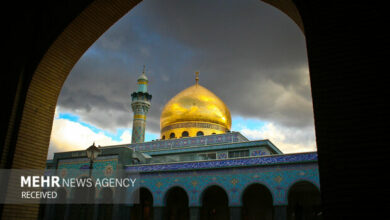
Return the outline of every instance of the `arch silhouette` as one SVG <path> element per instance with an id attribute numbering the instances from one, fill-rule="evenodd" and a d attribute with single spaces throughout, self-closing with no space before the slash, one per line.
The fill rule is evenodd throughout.
<path id="1" fill-rule="evenodd" d="M 242 210 L 241 215 L 242 219 L 264 219 L 273 220 L 273 197 L 271 190 L 263 184 L 256 183 L 252 183 L 246 187 L 243 191 L 241 195 L 242 205 Z"/>
<path id="2" fill-rule="evenodd" d="M 242 195 L 247 188 L 252 185 L 257 184 L 263 185 L 266 189 L 268 189 L 271 194 L 272 200 L 273 201 L 275 201 L 275 195 L 273 194 L 273 190 L 270 189 L 272 189 L 266 182 L 262 181 L 261 181 L 255 180 L 257 181 L 252 181 L 247 183 L 242 187 L 241 194 L 241 203 L 242 201 Z"/>
<path id="3" fill-rule="evenodd" d="M 295 185 L 301 183 L 307 183 L 312 185 L 319 191 L 320 191 L 320 187 L 319 187 L 318 183 L 315 182 L 309 179 L 300 178 L 298 179 L 297 179 L 289 184 L 286 188 L 288 189 L 286 195 L 286 199 L 288 198 L 288 194 L 291 188 Z"/>
<path id="4" fill-rule="evenodd" d="M 139 197 L 138 203 L 133 203 L 133 205 L 131 209 L 131 219 L 148 219 L 152 220 L 153 218 L 153 205 L 154 201 L 153 195 L 149 189 L 145 187 L 141 187 L 132 192 L 132 202 L 136 201 L 135 196 Z"/>
<path id="5" fill-rule="evenodd" d="M 189 137 L 189 135 L 188 131 L 183 131 L 182 133 L 182 137 Z"/>
<path id="6" fill-rule="evenodd" d="M 209 188 L 213 186 L 216 186 L 222 188 L 226 193 L 227 191 L 223 185 L 219 183 L 215 182 L 210 182 L 212 183 L 209 183 L 205 185 L 200 189 L 198 190 L 202 192 L 198 198 L 198 204 L 202 205 L 202 200 L 203 192 Z"/>
<path id="7" fill-rule="evenodd" d="M 20 77 L 19 84 L 15 86 L 17 93 L 13 100 L 14 104 L 10 109 L 10 119 L 6 130 L 5 141 L 2 151 L 1 167 L 16 168 L 41 169 L 45 168 L 56 103 L 63 84 L 71 70 L 76 63 L 84 53 L 104 32 L 141 1 L 135 0 L 131 1 L 125 0 L 92 0 L 87 4 L 80 4 L 73 7 L 82 13 L 76 13 L 65 21 L 68 25 L 55 31 L 51 35 L 57 36 L 53 42 L 48 40 L 42 47 L 48 47 L 42 57 L 36 55 L 33 59 L 39 58 L 38 64 L 33 72 L 31 80 Z M 264 2 L 271 4 L 285 13 L 303 30 L 303 23 L 300 15 L 295 5 L 292 0 L 280 1 L 274 2 L 270 0 L 264 0 Z M 23 153 L 28 151 L 33 148 L 35 153 L 26 158 Z"/>
<path id="8" fill-rule="evenodd" d="M 208 187 L 203 190 L 201 197 L 201 202 L 202 200 L 201 207 L 201 219 L 224 219 L 228 220 L 230 218 L 229 203 L 229 199 L 228 195 L 225 190 L 221 187 L 216 185 L 213 185 Z"/>
<path id="9" fill-rule="evenodd" d="M 287 14 L 303 30 L 304 25 L 309 58 L 317 141 L 319 149 L 321 181 L 321 187 L 327 201 L 328 212 L 335 216 L 340 212 L 353 213 L 363 195 L 352 195 L 352 202 L 341 208 L 334 204 L 342 202 L 345 196 L 340 197 L 339 193 L 345 190 L 358 190 L 362 187 L 370 187 L 372 182 L 367 176 L 371 176 L 372 170 L 380 167 L 385 160 L 385 154 L 366 154 L 368 141 L 375 140 L 379 143 L 372 146 L 372 152 L 383 152 L 385 147 L 385 135 L 375 129 L 367 129 L 368 134 L 357 138 L 357 125 L 365 124 L 372 128 L 384 127 L 383 121 L 385 102 L 376 102 L 384 98 L 382 85 L 384 77 L 381 71 L 374 71 L 361 79 L 354 77 L 382 64 L 382 54 L 370 53 L 373 41 L 378 47 L 384 43 L 385 35 L 381 32 L 371 32 L 383 19 L 384 13 L 377 4 L 350 4 L 339 1 L 338 6 L 310 1 L 279 1 L 263 0 Z M 25 37 L 16 36 L 16 42 L 29 38 L 34 46 L 29 47 L 22 43 L 10 55 L 12 63 L 10 73 L 13 75 L 6 88 L 11 88 L 5 94 L 5 123 L 0 126 L 4 131 L 1 136 L 3 140 L 1 166 L 5 168 L 44 168 L 49 142 L 56 97 L 67 73 L 85 50 L 111 25 L 141 1 L 109 0 L 85 0 L 81 1 L 69 0 L 59 16 L 65 18 L 52 21 L 50 26 L 43 18 L 53 16 L 58 2 L 46 5 L 50 10 L 41 10 L 41 5 L 35 4 L 31 9 L 29 4 L 11 6 L 10 9 L 29 11 L 28 16 L 24 16 L 25 22 L 19 23 L 19 19 L 9 19 L 11 33 L 27 33 Z M 5 204 L 2 216 L 13 217 L 16 212 Z M 32 218 L 37 214 L 35 206 L 28 206 L 30 211 L 26 216 Z M 21 31 L 20 25 L 31 26 L 31 24 L 40 28 Z M 372 108 L 379 111 L 374 115 L 366 116 L 366 110 Z M 369 194 L 375 195 L 383 190 L 385 186 L 379 186 Z M 35 152 L 27 158 L 22 154 L 33 148 Z M 365 161 L 355 162 L 360 155 L 366 155 Z M 335 119 L 334 114 L 345 116 L 345 120 Z M 19 60 L 19 51 L 29 53 Z M 343 169 L 334 168 L 347 163 L 351 165 Z M 359 84 L 372 85 L 362 90 Z M 354 154 L 346 156 L 349 149 L 353 149 Z M 371 169 L 361 170 L 362 163 Z M 329 127 L 338 127 L 339 131 L 331 131 Z M 42 81 L 50 82 L 47 90 Z M 8 53 L 14 46 L 6 47 Z M 331 165 L 326 161 L 334 158 Z M 38 38 L 45 33 L 45 39 Z M 33 15 L 41 12 L 42 16 Z M 354 34 L 361 29 L 361 34 Z M 24 210 L 24 205 L 17 210 Z M 15 17 L 22 15 L 16 12 Z M 330 156 L 340 154 L 336 158 Z M 369 196 L 371 200 L 377 197 Z"/>
<path id="10" fill-rule="evenodd" d="M 177 186 L 173 186 L 175 187 L 172 187 L 168 190 L 167 191 L 164 196 L 164 213 L 165 219 L 180 220 L 190 219 L 189 218 L 189 197 L 187 193 L 184 188 Z"/>
<path id="11" fill-rule="evenodd" d="M 43 56 L 34 72 L 33 76 L 28 86 L 22 111 L 18 134 L 16 140 L 12 162 L 12 168 L 44 168 L 46 164 L 46 158 L 57 100 L 64 82 L 73 67 L 84 53 L 104 32 L 141 1 L 114 0 L 114 1 L 103 0 L 103 1 L 94 0 L 78 15 L 69 24 L 66 28 L 60 31 L 55 41 L 51 43 L 47 51 Z M 270 0 L 263 0 L 268 3 L 279 9 L 286 14 L 303 30 L 303 23 L 300 15 L 295 5 L 292 0 L 274 2 Z M 22 152 L 26 152 L 32 148 L 40 152 L 26 159 Z M 10 143 L 6 142 L 4 146 L 5 150 L 10 149 Z M 15 121 L 11 120 L 9 126 L 10 133 Z M 8 159 L 3 156 L 2 165 Z M 16 112 L 16 106 L 11 111 Z M 38 139 L 35 137 L 42 137 Z"/>
<path id="12" fill-rule="evenodd" d="M 322 219 L 321 200 L 320 192 L 316 186 L 316 185 L 309 181 L 304 180 L 302 181 L 298 181 L 293 184 L 289 189 L 287 194 L 288 196 L 288 200 L 287 219 Z"/>

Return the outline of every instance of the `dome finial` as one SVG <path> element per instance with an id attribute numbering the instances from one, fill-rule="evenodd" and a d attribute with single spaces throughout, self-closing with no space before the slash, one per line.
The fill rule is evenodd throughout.
<path id="1" fill-rule="evenodd" d="M 144 63 L 143 68 L 142 74 L 144 75 L 145 73 L 145 65 Z"/>
<path id="2" fill-rule="evenodd" d="M 199 79 L 199 72 L 194 73 L 196 74 L 196 79 L 195 77 L 196 83 L 196 85 L 198 85 Z"/>

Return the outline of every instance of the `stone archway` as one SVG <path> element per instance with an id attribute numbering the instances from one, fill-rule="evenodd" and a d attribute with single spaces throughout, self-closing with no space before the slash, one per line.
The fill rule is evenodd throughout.
<path id="1" fill-rule="evenodd" d="M 341 212 L 350 217 L 357 207 L 364 207 L 359 201 L 364 196 L 375 201 L 380 198 L 386 186 L 373 185 L 372 178 L 378 177 L 371 172 L 381 168 L 387 159 L 387 132 L 382 132 L 387 114 L 385 103 L 385 76 L 380 69 L 384 62 L 384 56 L 376 50 L 381 49 L 387 38 L 381 27 L 386 13 L 379 4 L 351 4 L 340 0 L 336 4 L 325 2 L 288 0 L 284 1 L 264 0 L 282 11 L 294 20 L 302 30 L 304 25 L 307 45 L 312 88 L 312 93 L 321 178 L 321 191 L 329 216 L 336 216 Z M 7 27 L 6 64 L 6 80 L 2 81 L 2 109 L 5 113 L 1 117 L 2 121 L 0 138 L 2 143 L 0 147 L 1 155 L 0 168 L 44 168 L 56 99 L 63 82 L 72 67 L 86 49 L 106 30 L 140 1 L 114 0 L 67 0 L 69 1 L 37 2 L 30 4 L 13 4 L 7 7 L 7 11 L 16 11 L 3 21 Z M 32 218 L 37 217 L 38 205 L 25 205 L 21 206 L 3 205 L 2 218 L 11 218 L 17 216 Z M 371 204 L 370 210 L 378 211 L 378 204 Z M 365 188 L 364 195 L 352 193 Z M 367 154 L 367 143 L 371 143 L 370 150 L 371 154 Z M 29 157 L 24 157 L 25 151 L 31 149 Z M 375 111 L 375 114 L 367 114 L 368 110 Z M 365 160 L 358 160 L 363 154 Z M 362 123 L 367 129 L 362 130 Z"/>
<path id="2" fill-rule="evenodd" d="M 300 181 L 291 186 L 288 193 L 288 204 L 287 215 L 289 220 L 318 220 L 322 219 L 322 215 L 320 207 L 321 207 L 321 197 L 320 192 L 317 187 L 313 184 L 309 182 L 305 181 Z"/>
<path id="3" fill-rule="evenodd" d="M 224 189 L 218 186 L 214 185 L 209 187 L 203 191 L 202 195 L 202 199 L 201 216 L 200 216 L 202 220 L 226 220 L 230 219 L 229 209 L 228 204 L 229 206 L 229 202 L 228 197 Z"/>
<path id="4" fill-rule="evenodd" d="M 241 212 L 243 220 L 253 220 L 257 219 L 272 220 L 273 218 L 273 200 L 272 195 L 270 191 L 266 186 L 259 184 L 255 183 L 248 186 L 244 191 L 242 195 L 242 208 Z"/>
<path id="5" fill-rule="evenodd" d="M 91 2 L 79 15 L 72 20 L 66 28 L 59 33 L 57 39 L 49 44 L 48 49 L 39 63 L 28 86 L 26 94 L 19 94 L 25 97 L 21 119 L 15 145 L 15 151 L 12 160 L 12 167 L 17 168 L 44 168 L 49 144 L 52 125 L 55 108 L 62 86 L 71 70 L 78 60 L 91 45 L 111 26 L 140 2 L 142 0 L 118 0 L 112 1 L 108 0 L 96 1 Z M 265 0 L 263 1 L 276 7 L 285 13 L 303 30 L 303 26 L 301 18 L 297 9 L 292 1 L 288 0 L 275 3 L 272 1 Z M 32 155 L 28 158 L 22 157 L 23 153 L 31 148 L 36 150 L 37 153 Z M 7 139 L 3 151 L 8 153 L 10 141 Z M 6 154 L 2 154 L 1 162 L 2 166 L 7 161 Z M 15 122 L 11 120 L 8 128 L 13 127 Z M 16 114 L 16 109 L 11 110 Z"/>
<path id="6" fill-rule="evenodd" d="M 39 40 L 38 51 L 35 55 L 36 48 L 26 52 L 33 54 L 26 61 L 15 58 L 15 62 L 21 62 L 21 68 L 11 74 L 19 74 L 14 81 L 9 92 L 4 95 L 12 97 L 7 104 L 7 110 L 9 117 L 8 124 L 1 126 L 4 131 L 4 144 L 1 149 L 1 159 L 0 166 L 7 168 L 18 168 L 43 169 L 46 164 L 46 160 L 56 103 L 63 84 L 72 68 L 82 55 L 107 29 L 138 4 L 140 0 L 88 0 L 79 4 L 69 1 L 67 6 L 72 7 L 65 15 L 71 14 L 67 19 L 61 20 L 46 31 L 52 37 L 47 40 Z M 303 31 L 303 26 L 300 15 L 292 0 L 274 2 L 267 0 L 263 0 L 278 8 L 294 20 Z M 29 205 L 30 212 L 26 212 L 26 216 L 36 216 L 38 212 L 38 205 Z M 15 216 L 15 208 L 10 208 L 9 215 L 5 210 L 1 216 L 10 217 Z M 39 13 L 52 13 L 49 9 L 44 12 L 40 7 Z M 28 158 L 23 155 L 33 149 Z M 33 31 L 33 35 L 26 37 L 38 38 Z M 7 211 L 7 204 L 3 208 Z M 82 13 L 73 13 L 78 10 Z M 36 24 L 37 28 L 42 25 Z"/>
<path id="7" fill-rule="evenodd" d="M 170 189 L 169 189 L 165 196 L 165 202 L 166 206 L 164 208 L 164 219 L 171 220 L 185 220 L 189 219 L 189 201 L 188 196 L 184 189 L 180 187 L 174 187 Z"/>

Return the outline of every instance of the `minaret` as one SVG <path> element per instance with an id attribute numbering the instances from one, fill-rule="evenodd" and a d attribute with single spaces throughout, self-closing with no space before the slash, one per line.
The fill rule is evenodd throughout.
<path id="1" fill-rule="evenodd" d="M 151 105 L 152 95 L 147 92 L 148 79 L 145 74 L 145 65 L 141 76 L 139 76 L 137 81 L 138 87 L 137 91 L 131 94 L 132 100 L 131 106 L 134 113 L 133 121 L 132 138 L 132 143 L 140 143 L 144 142 L 145 136 L 146 120 L 146 116 Z"/>

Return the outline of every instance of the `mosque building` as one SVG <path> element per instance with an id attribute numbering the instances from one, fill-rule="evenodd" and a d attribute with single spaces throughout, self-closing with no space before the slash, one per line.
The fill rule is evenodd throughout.
<path id="1" fill-rule="evenodd" d="M 121 169 L 125 173 L 139 173 L 138 187 L 125 191 L 107 189 L 102 190 L 96 189 L 94 193 L 96 200 L 111 201 L 120 194 L 125 200 L 124 204 L 104 205 L 94 206 L 90 214 L 80 213 L 80 209 L 75 205 L 58 206 L 44 211 L 46 218 L 59 216 L 63 219 L 79 219 L 88 216 L 92 219 L 176 219 L 180 220 L 219 219 L 321 219 L 318 164 L 316 152 L 284 154 L 269 140 L 249 140 L 239 132 L 231 131 L 231 116 L 228 108 L 223 101 L 212 92 L 200 84 L 198 73 L 196 75 L 195 84 L 185 89 L 168 101 L 162 111 L 160 121 L 160 139 L 148 142 L 144 142 L 148 111 L 151 107 L 152 95 L 148 93 L 148 79 L 144 72 L 138 77 L 138 90 L 131 94 L 133 115 L 132 144 L 99 147 L 100 153 L 93 163 L 91 172 L 93 177 L 109 176 Z M 71 174 L 79 178 L 86 176 L 88 172 L 85 168 L 90 164 L 85 151 L 55 152 L 53 160 L 49 160 L 46 167 L 54 169 L 63 177 L 70 174 L 67 170 L 77 170 L 78 174 Z M 62 197 L 69 203 L 78 196 L 77 191 L 64 188 Z M 130 202 L 136 194 L 139 199 L 137 203 Z"/>

